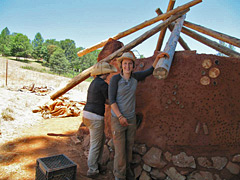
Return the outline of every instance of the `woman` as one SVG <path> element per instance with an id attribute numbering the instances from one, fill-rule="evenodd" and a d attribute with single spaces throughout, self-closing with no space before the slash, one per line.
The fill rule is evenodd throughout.
<path id="1" fill-rule="evenodd" d="M 88 166 L 89 168 L 87 172 L 87 177 L 94 178 L 98 176 L 100 168 L 100 164 L 99 163 L 101 159 L 104 145 L 105 138 L 104 131 L 104 122 L 105 104 L 108 99 L 108 85 L 105 81 L 110 72 L 111 73 L 118 71 L 114 66 L 109 64 L 105 62 L 98 62 L 94 67 L 92 73 L 91 71 L 91 76 L 95 76 L 95 79 L 91 83 L 88 89 L 87 100 L 86 104 L 83 110 L 83 123 L 89 128 L 90 134 L 90 147 L 88 159 Z"/>
<path id="2" fill-rule="evenodd" d="M 122 73 L 113 76 L 110 82 L 109 89 L 109 99 L 111 107 L 111 115 L 112 113 L 111 122 L 111 126 L 115 151 L 114 162 L 114 172 L 115 180 L 127 179 L 134 179 L 134 175 L 130 168 L 130 163 L 132 159 L 132 148 L 134 144 L 134 138 L 136 130 L 135 102 L 135 94 L 137 86 L 138 81 L 143 80 L 148 76 L 151 75 L 159 59 L 165 56 L 169 57 L 168 53 L 162 53 L 158 54 L 155 60 L 150 68 L 144 71 L 133 72 L 135 65 L 135 61 L 136 59 L 133 53 L 131 52 L 125 52 L 121 57 L 117 59 Z"/>

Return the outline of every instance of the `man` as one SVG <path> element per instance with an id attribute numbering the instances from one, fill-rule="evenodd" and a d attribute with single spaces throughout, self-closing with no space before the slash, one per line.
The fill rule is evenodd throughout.
<path id="1" fill-rule="evenodd" d="M 108 98 L 108 84 L 104 81 L 110 73 L 117 72 L 117 70 L 114 66 L 109 64 L 105 62 L 99 62 L 93 67 L 93 71 L 91 72 L 91 76 L 95 76 L 95 79 L 91 83 L 89 87 L 87 97 L 87 101 L 85 106 L 83 110 L 83 123 L 89 128 L 90 136 L 90 147 L 88 159 L 88 164 L 89 170 L 88 168 L 87 176 L 91 178 L 96 178 L 99 173 L 99 163 L 101 159 L 104 145 L 105 138 L 104 129 L 104 122 L 105 104 Z"/>

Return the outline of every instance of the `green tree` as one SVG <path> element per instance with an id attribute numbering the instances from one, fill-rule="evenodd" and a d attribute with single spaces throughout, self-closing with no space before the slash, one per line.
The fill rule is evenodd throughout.
<path id="1" fill-rule="evenodd" d="M 64 52 L 61 48 L 57 48 L 50 57 L 49 63 L 50 69 L 50 70 L 59 74 L 67 73 L 68 71 L 69 65 L 70 65 L 68 61 L 65 56 Z"/>
<path id="2" fill-rule="evenodd" d="M 10 42 L 11 44 L 10 32 L 8 28 L 7 27 L 3 29 L 0 35 L 0 52 L 4 55 L 8 55 L 6 56 L 10 55 L 11 51 L 10 50 Z"/>
<path id="3" fill-rule="evenodd" d="M 59 46 L 60 48 L 60 42 L 55 40 L 56 39 L 48 39 L 44 42 L 44 46 L 55 45 L 55 46 Z"/>
<path id="4" fill-rule="evenodd" d="M 60 41 L 60 46 L 64 51 L 66 57 L 69 62 L 72 63 L 77 57 L 77 53 L 76 46 L 74 41 L 69 39 L 65 39 L 65 40 Z"/>
<path id="5" fill-rule="evenodd" d="M 97 59 L 98 55 L 100 52 L 100 50 L 96 50 L 94 51 L 89 53 L 81 57 L 78 57 L 78 63 L 79 63 L 77 67 L 78 67 L 78 71 L 80 71 L 80 72 L 88 68 L 97 63 Z"/>
<path id="6" fill-rule="evenodd" d="M 49 61 L 49 56 L 50 58 L 47 47 L 46 46 L 42 46 L 41 50 L 41 54 L 42 58 L 46 61 L 47 58 Z"/>
<path id="7" fill-rule="evenodd" d="M 12 36 L 11 45 L 11 55 L 19 57 L 30 57 L 31 55 L 32 50 L 32 46 L 30 42 L 30 40 L 27 36 L 20 33 L 17 33 Z"/>
<path id="8" fill-rule="evenodd" d="M 44 63 L 45 66 L 49 66 L 49 61 L 50 57 L 59 46 L 60 48 L 60 42 L 55 40 L 56 39 L 47 39 L 43 44 L 43 46 L 41 50 L 43 55 L 43 59 L 45 60 Z"/>
<path id="9" fill-rule="evenodd" d="M 42 49 L 43 51 L 42 47 L 43 47 L 44 40 L 41 34 L 38 32 L 35 36 L 34 40 L 32 42 L 33 51 L 32 56 L 37 59 L 42 58 L 43 58 L 43 54 Z"/>
<path id="10" fill-rule="evenodd" d="M 6 36 L 10 35 L 10 32 L 8 28 L 6 27 L 2 30 L 1 35 L 4 34 L 4 36 Z"/>
<path id="11" fill-rule="evenodd" d="M 49 66 L 49 63 L 51 55 L 57 50 L 55 49 L 61 48 L 55 45 L 50 45 L 46 46 L 44 45 L 42 49 L 44 56 L 43 54 L 44 62 L 44 66 Z"/>

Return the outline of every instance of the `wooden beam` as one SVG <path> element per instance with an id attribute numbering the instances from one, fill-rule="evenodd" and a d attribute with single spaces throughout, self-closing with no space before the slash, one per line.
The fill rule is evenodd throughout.
<path id="1" fill-rule="evenodd" d="M 148 31 L 143 34 L 128 44 L 124 46 L 107 57 L 102 60 L 105 61 L 109 61 L 116 57 L 121 55 L 122 53 L 130 50 L 140 44 L 144 41 L 158 32 L 163 28 L 166 27 L 181 16 L 189 11 L 189 9 L 187 9 L 174 15 L 169 18 L 155 27 Z"/>
<path id="2" fill-rule="evenodd" d="M 187 50 L 191 50 L 187 44 L 182 38 L 181 35 L 178 40 L 179 44 L 183 47 L 183 49 Z M 158 10 L 157 8 L 155 12 L 159 15 L 163 14 L 162 13 L 161 9 L 159 7 Z M 168 29 L 172 32 L 174 27 L 173 23 L 172 25 L 171 23 L 168 27 Z"/>
<path id="3" fill-rule="evenodd" d="M 167 28 L 163 28 L 160 33 L 157 44 L 156 49 L 156 51 L 160 51 L 162 47 L 163 42 Z M 175 0 L 170 0 L 168 5 L 167 12 L 168 12 L 173 9 L 175 2 Z"/>
<path id="4" fill-rule="evenodd" d="M 240 48 L 240 39 L 238 39 L 234 37 L 218 32 L 202 26 L 186 21 L 184 22 L 184 26 L 185 26 L 192 29 L 202 33 L 208 35 L 217 39 L 223 41 Z"/>
<path id="5" fill-rule="evenodd" d="M 194 39 L 214 49 L 224 54 L 229 56 L 234 57 L 240 58 L 240 54 L 237 52 L 233 50 L 231 50 L 231 49 L 219 44 L 219 43 L 216 42 L 211 40 L 196 33 L 184 27 L 183 27 L 181 31 L 185 34 Z"/>
<path id="6" fill-rule="evenodd" d="M 118 34 L 111 38 L 117 40 L 128 35 L 133 33 L 143 28 L 153 24 L 159 21 L 167 18 L 171 16 L 172 15 L 176 14 L 178 12 L 182 11 L 191 7 L 203 1 L 201 0 L 194 0 L 190 2 L 176 8 L 166 13 L 151 19 L 144 22 L 132 28 Z M 101 42 L 89 48 L 87 48 L 78 52 L 77 55 L 80 57 L 95 50 L 104 46 L 107 42 L 109 38 L 108 39 Z"/>
<path id="7" fill-rule="evenodd" d="M 100 61 L 101 62 L 109 62 L 116 57 L 121 55 L 122 53 L 130 50 L 140 44 L 144 41 L 158 32 L 163 28 L 166 27 L 178 18 L 190 10 L 188 9 L 173 15 L 163 22 L 158 25 L 152 29 L 146 32 L 142 35 L 134 40 L 128 44 L 124 46 L 105 58 Z M 71 89 L 89 77 L 92 70 L 93 70 L 93 66 L 91 66 L 91 67 L 85 70 L 75 77 L 64 87 L 55 92 L 51 95 L 50 96 L 51 99 L 54 100 L 64 94 Z"/>
<path id="8" fill-rule="evenodd" d="M 166 57 L 159 59 L 159 60 L 153 72 L 154 77 L 155 77 L 158 79 L 164 79 L 168 76 L 172 62 L 175 52 L 176 47 L 178 40 L 179 36 L 180 38 L 180 34 L 183 24 L 184 20 L 186 17 L 186 15 L 183 15 L 181 18 L 177 19 L 177 21 L 172 32 L 166 45 L 163 51 L 164 52 L 169 54 L 169 58 L 164 58 Z"/>

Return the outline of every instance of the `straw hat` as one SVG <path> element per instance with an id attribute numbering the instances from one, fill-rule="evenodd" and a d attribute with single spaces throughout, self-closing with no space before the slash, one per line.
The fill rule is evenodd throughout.
<path id="1" fill-rule="evenodd" d="M 135 63 L 136 58 L 133 52 L 131 51 L 127 52 L 124 52 L 121 57 L 117 58 L 117 61 L 120 68 L 121 66 L 121 62 L 122 64 L 123 59 L 127 59 L 131 60 Z"/>
<path id="2" fill-rule="evenodd" d="M 100 62 L 96 64 L 93 66 L 93 69 L 91 73 L 91 76 L 111 73 L 116 72 L 117 72 L 117 69 L 112 65 L 106 62 Z"/>

